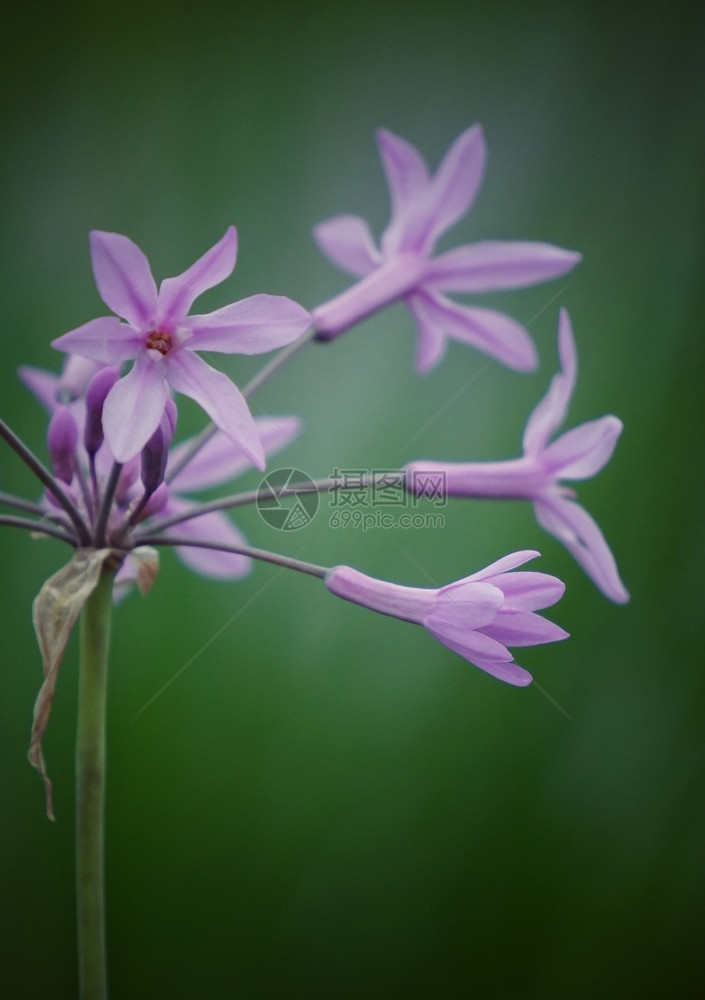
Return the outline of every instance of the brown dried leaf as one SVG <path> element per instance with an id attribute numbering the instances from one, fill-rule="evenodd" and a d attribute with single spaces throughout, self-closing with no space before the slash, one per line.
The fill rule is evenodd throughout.
<path id="1" fill-rule="evenodd" d="M 49 720 L 59 669 L 68 640 L 82 608 L 98 584 L 104 562 L 114 554 L 111 549 L 91 550 L 78 550 L 70 562 L 45 582 L 33 603 L 33 622 L 43 661 L 44 680 L 35 702 L 30 745 L 28 755 L 30 762 L 39 772 L 45 787 L 48 818 L 54 819 L 51 782 L 47 773 L 41 745 L 41 741 Z"/>
<path id="2" fill-rule="evenodd" d="M 148 546 L 140 546 L 130 551 L 130 555 L 135 563 L 137 571 L 136 583 L 141 594 L 146 595 L 151 588 L 157 576 L 159 569 L 159 553 L 155 548 Z"/>

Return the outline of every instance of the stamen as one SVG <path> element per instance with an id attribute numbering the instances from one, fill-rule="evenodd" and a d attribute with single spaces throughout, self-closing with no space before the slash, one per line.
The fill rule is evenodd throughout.
<path id="1" fill-rule="evenodd" d="M 164 356 L 173 348 L 171 334 L 165 331 L 155 330 L 148 334 L 146 340 L 146 348 L 149 350 L 156 350 Z"/>

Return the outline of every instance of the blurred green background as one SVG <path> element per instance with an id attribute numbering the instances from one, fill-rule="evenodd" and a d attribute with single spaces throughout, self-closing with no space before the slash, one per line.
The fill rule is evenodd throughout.
<path id="1" fill-rule="evenodd" d="M 116 611 L 109 702 L 108 872 L 110 973 L 113 998 L 602 997 L 684 996 L 703 984 L 705 689 L 701 652 L 703 515 L 703 181 L 705 102 L 703 19 L 694 4 L 505 3 L 204 4 L 199 7 L 131 2 L 110 6 L 70 2 L 26 7 L 5 42 L 3 93 L 1 415 L 41 451 L 44 415 L 15 377 L 18 364 L 58 368 L 50 339 L 104 312 L 91 279 L 87 235 L 92 228 L 125 232 L 145 248 L 158 278 L 179 273 L 235 223 L 241 255 L 234 277 L 202 298 L 203 311 L 260 291 L 287 294 L 311 308 L 347 285 L 309 238 L 312 224 L 338 212 L 358 212 L 382 230 L 389 206 L 372 133 L 381 124 L 408 138 L 435 164 L 456 135 L 474 121 L 483 123 L 490 152 L 487 177 L 474 211 L 452 233 L 447 245 L 483 238 L 543 240 L 584 252 L 584 263 L 564 281 L 484 300 L 529 324 L 540 351 L 540 371 L 518 376 L 453 343 L 442 366 L 423 380 L 412 375 L 413 323 L 398 306 L 330 345 L 304 352 L 257 396 L 256 411 L 302 416 L 306 432 L 274 462 L 324 476 L 334 467 L 385 468 L 416 458 L 509 458 L 517 454 L 524 422 L 555 369 L 557 306 L 569 307 L 578 340 L 580 375 L 569 425 L 614 411 L 626 428 L 611 466 L 579 493 L 612 544 L 633 601 L 613 607 L 535 522 L 529 504 L 451 503 L 443 529 L 366 532 L 328 527 L 325 507 L 310 527 L 284 535 L 245 510 L 237 519 L 251 542 L 327 565 L 341 562 L 409 585 L 457 579 L 514 548 L 538 547 L 543 569 L 567 580 L 567 594 L 552 616 L 573 634 L 567 643 L 527 650 L 520 658 L 538 684 L 520 691 L 496 682 L 409 625 L 333 600 L 316 580 L 260 565 L 239 585 L 202 581 L 164 552 L 160 578 L 148 598 L 131 597 Z M 42 787 L 25 756 L 40 668 L 29 608 L 42 582 L 67 559 L 61 545 L 2 529 L 0 556 L 1 647 L 0 991 L 19 1000 L 75 998 L 72 783 L 76 672 L 75 641 L 68 650 L 45 748 L 54 784 L 58 823 L 45 820 Z M 0 458 L 3 488 L 36 496 L 32 480 L 5 448 Z M 258 360 L 224 357 L 221 366 L 239 381 L 258 369 Z M 196 409 L 184 406 L 181 433 L 200 426 Z"/>

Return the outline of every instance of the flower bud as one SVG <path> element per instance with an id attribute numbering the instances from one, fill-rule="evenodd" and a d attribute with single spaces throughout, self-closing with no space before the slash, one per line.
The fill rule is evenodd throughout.
<path id="1" fill-rule="evenodd" d="M 119 371 L 117 367 L 104 367 L 92 377 L 86 388 L 85 400 L 86 404 L 86 416 L 84 430 L 84 445 L 90 457 L 94 456 L 103 442 L 102 410 L 105 399 L 119 377 Z"/>
<path id="2" fill-rule="evenodd" d="M 146 494 L 152 494 L 163 481 L 167 463 L 168 453 L 175 431 L 177 412 L 176 406 L 171 399 L 167 399 L 164 412 L 159 425 L 141 452 L 141 477 Z"/>
<path id="3" fill-rule="evenodd" d="M 71 484 L 76 465 L 76 449 L 78 441 L 78 428 L 75 420 L 67 406 L 59 406 L 52 416 L 49 424 L 47 442 L 53 470 L 57 478 L 67 484 Z"/>

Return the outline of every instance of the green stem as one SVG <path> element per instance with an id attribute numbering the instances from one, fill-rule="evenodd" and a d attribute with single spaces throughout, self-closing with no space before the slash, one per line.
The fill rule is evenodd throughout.
<path id="1" fill-rule="evenodd" d="M 105 708 L 106 704 L 108 651 L 114 572 L 104 571 L 96 588 L 84 606 L 81 617 L 79 692 L 76 753 L 76 873 L 79 978 L 81 1000 L 107 1000 L 105 929 L 104 869 Z"/>

